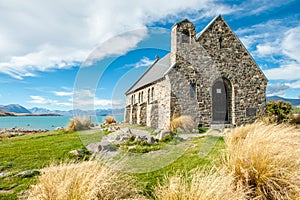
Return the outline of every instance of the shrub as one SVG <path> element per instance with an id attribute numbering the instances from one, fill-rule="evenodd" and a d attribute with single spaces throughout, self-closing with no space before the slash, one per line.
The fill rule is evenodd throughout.
<path id="1" fill-rule="evenodd" d="M 107 129 L 105 129 L 102 131 L 104 135 L 107 135 L 111 133 L 111 131 Z"/>
<path id="2" fill-rule="evenodd" d="M 169 130 L 174 132 L 177 131 L 178 128 L 180 128 L 187 132 L 191 132 L 196 126 L 195 127 L 195 123 L 192 117 L 192 116 L 183 115 L 183 116 L 178 117 L 173 119 L 170 123 L 168 127 Z"/>
<path id="3" fill-rule="evenodd" d="M 180 173 L 170 178 L 167 178 L 166 183 L 157 187 L 154 192 L 158 200 L 221 200 L 225 199 L 236 200 L 241 200 L 246 199 L 246 194 L 245 190 L 241 187 L 237 187 L 234 182 L 234 178 L 230 175 L 226 175 L 220 171 L 220 173 L 210 171 L 206 173 L 202 170 L 197 169 L 192 171 L 189 175 L 185 173 Z"/>
<path id="4" fill-rule="evenodd" d="M 33 186 L 29 192 L 29 200 L 54 199 L 58 200 L 73 199 L 83 200 L 88 199 L 102 200 L 119 199 L 145 199 L 138 194 L 139 192 L 134 185 L 133 179 L 125 175 L 99 164 L 97 161 L 88 161 L 86 162 L 61 164 L 57 166 L 51 166 L 42 170 L 42 175 L 39 177 L 37 185 Z"/>
<path id="5" fill-rule="evenodd" d="M 205 133 L 208 129 L 209 128 L 199 126 L 198 128 L 198 132 L 201 133 Z"/>
<path id="6" fill-rule="evenodd" d="M 250 188 L 249 199 L 300 199 L 300 159 L 299 155 L 300 151 L 300 133 L 297 129 L 280 125 L 266 125 L 262 123 L 256 123 L 249 125 L 239 127 L 227 133 L 225 140 L 227 147 L 225 151 L 223 164 L 228 174 L 233 174 L 236 183 L 241 183 L 246 188 Z"/>
<path id="7" fill-rule="evenodd" d="M 91 125 L 92 124 L 90 119 L 85 117 L 86 118 L 79 118 L 75 117 L 70 120 L 70 122 L 67 127 L 66 130 L 69 132 L 84 130 L 90 129 Z"/>
<path id="8" fill-rule="evenodd" d="M 116 123 L 116 121 L 113 117 L 109 116 L 110 117 L 105 118 L 105 123 L 108 124 Z"/>
<path id="9" fill-rule="evenodd" d="M 292 107 L 290 103 L 279 100 L 280 101 L 271 101 L 267 102 L 266 107 L 266 113 L 268 117 L 270 117 L 271 122 L 274 121 L 278 123 L 285 122 L 290 118 L 292 111 Z"/>

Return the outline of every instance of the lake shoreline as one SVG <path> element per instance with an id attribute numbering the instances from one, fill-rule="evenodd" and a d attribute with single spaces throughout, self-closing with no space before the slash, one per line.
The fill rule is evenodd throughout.
<path id="1" fill-rule="evenodd" d="M 27 130 L 46 130 L 44 129 L 51 130 L 49 131 L 54 130 L 59 127 L 66 127 L 70 122 L 70 120 L 75 116 L 65 116 L 61 115 L 63 116 L 12 116 L 0 117 L 0 129 L 21 128 L 23 128 Z M 106 116 L 88 116 L 91 120 L 93 124 L 97 124 L 102 123 L 105 121 Z M 113 117 L 117 120 L 116 121 L 120 122 L 124 121 L 124 120 L 123 116 L 115 116 Z"/>

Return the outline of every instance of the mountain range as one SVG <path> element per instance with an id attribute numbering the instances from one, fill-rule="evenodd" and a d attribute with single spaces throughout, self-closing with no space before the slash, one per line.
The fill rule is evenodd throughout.
<path id="1" fill-rule="evenodd" d="M 70 110 L 66 111 L 56 110 L 50 110 L 43 108 L 33 107 L 35 108 L 27 109 L 32 113 L 38 114 L 45 113 L 54 113 L 66 116 L 72 116 L 73 114 L 80 115 L 95 115 L 99 116 L 112 115 L 110 114 L 117 115 L 123 115 L 124 111 L 124 109 L 105 109 L 87 110 Z"/>
<path id="2" fill-rule="evenodd" d="M 300 106 L 300 99 L 293 99 L 285 98 L 277 96 L 269 96 L 268 98 L 267 96 L 267 101 L 272 101 L 270 100 L 276 101 L 280 100 L 291 103 L 291 105 L 295 107 L 296 106 Z"/>
<path id="3" fill-rule="evenodd" d="M 26 108 L 18 104 L 10 104 L 8 105 L 0 105 L 0 110 L 1 110 L 8 113 L 13 113 L 32 114 L 55 114 L 67 116 L 73 116 L 74 112 L 77 115 L 92 115 L 103 116 L 112 114 L 117 115 L 123 115 L 124 111 L 124 109 L 104 109 L 90 110 L 84 111 L 86 110 L 71 110 L 67 111 L 55 110 L 51 110 L 44 108 L 40 108 L 36 107 L 29 109 Z"/>
<path id="4" fill-rule="evenodd" d="M 0 105 L 0 110 L 7 112 L 22 113 L 32 113 L 29 110 L 22 106 L 18 104 L 11 104 L 9 105 Z"/>

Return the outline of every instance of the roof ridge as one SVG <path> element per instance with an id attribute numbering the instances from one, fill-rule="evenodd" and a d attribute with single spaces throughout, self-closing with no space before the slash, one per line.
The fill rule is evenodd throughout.
<path id="1" fill-rule="evenodd" d="M 125 93 L 127 95 L 146 85 L 150 84 L 158 80 L 164 76 L 165 68 L 164 66 L 168 65 L 169 68 L 169 61 L 166 59 L 170 58 L 170 52 L 163 57 L 162 58 L 155 61 L 143 74 Z M 156 70 L 159 69 L 158 71 Z M 166 62 L 168 63 L 165 63 Z"/>
<path id="2" fill-rule="evenodd" d="M 196 39 L 198 39 L 213 23 L 214 22 L 220 17 L 223 19 L 223 16 L 222 18 L 221 14 L 218 15 L 211 20 L 202 31 L 201 31 L 196 35 Z"/>

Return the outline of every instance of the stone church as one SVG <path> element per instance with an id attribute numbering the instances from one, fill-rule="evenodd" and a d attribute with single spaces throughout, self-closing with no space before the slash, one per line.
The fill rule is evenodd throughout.
<path id="1" fill-rule="evenodd" d="M 181 116 L 191 116 L 197 126 L 212 127 L 215 125 L 234 126 L 253 122 L 257 117 L 260 112 L 264 112 L 266 100 L 266 88 L 268 80 L 245 47 L 220 14 L 210 22 L 200 33 L 196 34 L 194 25 L 187 19 L 177 23 L 172 27 L 171 34 L 171 52 L 159 60 L 158 56 L 156 60 L 142 76 L 129 88 L 126 95 L 125 122 L 159 128 L 167 128 L 172 119 Z"/>

